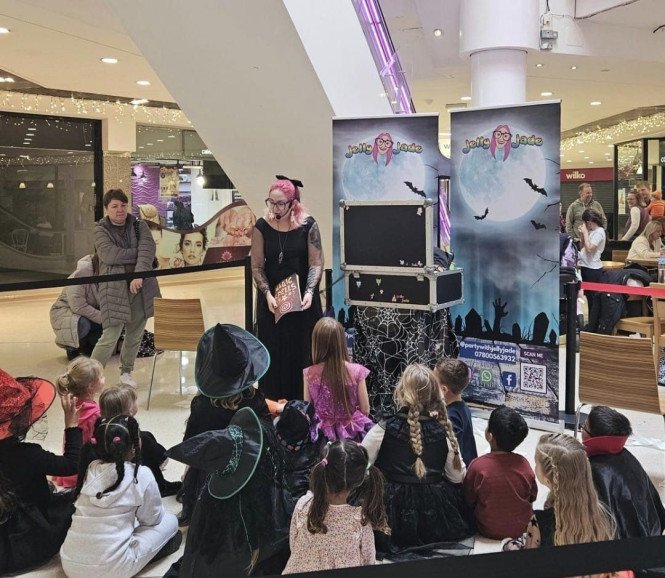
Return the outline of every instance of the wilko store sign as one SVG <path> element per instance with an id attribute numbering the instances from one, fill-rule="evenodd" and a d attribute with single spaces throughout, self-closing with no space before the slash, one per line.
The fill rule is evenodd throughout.
<path id="1" fill-rule="evenodd" d="M 561 182 L 584 182 L 613 181 L 613 167 L 606 167 L 604 168 L 592 168 L 574 169 L 562 170 L 560 174 L 561 176 Z"/>

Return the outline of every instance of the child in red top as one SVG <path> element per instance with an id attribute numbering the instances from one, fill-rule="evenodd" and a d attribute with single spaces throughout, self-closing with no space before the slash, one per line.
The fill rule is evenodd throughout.
<path id="1" fill-rule="evenodd" d="M 647 208 L 647 209 L 652 220 L 658 218 L 665 216 L 665 201 L 662 200 L 662 193 L 659 191 L 653 191 L 651 194 L 651 201 Z"/>
<path id="2" fill-rule="evenodd" d="M 92 438 L 96 420 L 100 415 L 100 409 L 96 399 L 104 387 L 105 379 L 102 366 L 99 361 L 81 356 L 70 362 L 65 373 L 59 376 L 55 383 L 58 394 L 63 397 L 70 393 L 75 398 L 77 407 L 80 411 L 78 425 L 82 432 L 82 441 L 84 445 Z M 62 477 L 53 477 L 54 483 L 65 488 L 75 488 L 77 481 L 77 475 Z"/>
<path id="3" fill-rule="evenodd" d="M 524 419 L 515 411 L 505 406 L 496 409 L 491 413 L 485 435 L 491 449 L 491 453 L 475 458 L 468 468 L 464 484 L 465 499 L 473 511 L 479 533 L 488 538 L 497 540 L 520 534 L 532 515 L 532 504 L 537 496 L 537 486 L 534 472 L 526 459 L 512 452 L 528 435 L 528 427 Z"/>

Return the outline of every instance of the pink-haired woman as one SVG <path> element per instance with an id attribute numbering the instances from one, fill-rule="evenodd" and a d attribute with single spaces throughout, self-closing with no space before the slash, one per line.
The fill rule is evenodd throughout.
<path id="1" fill-rule="evenodd" d="M 384 132 L 376 136 L 372 150 L 372 158 L 378 165 L 378 155 L 385 157 L 385 167 L 389 164 L 391 160 L 393 152 L 392 147 L 394 143 L 390 133 Z"/>
<path id="2" fill-rule="evenodd" d="M 510 153 L 511 147 L 511 141 L 512 135 L 508 126 L 509 125 L 501 124 L 496 127 L 492 133 L 492 136 L 490 142 L 490 153 L 493 158 L 496 158 L 496 150 L 499 149 L 499 150 L 503 149 L 503 162 L 507 159 Z"/>
<path id="3" fill-rule="evenodd" d="M 252 237 L 251 262 L 254 281 L 259 292 L 256 315 L 258 336 L 270 353 L 271 361 L 269 369 L 259 382 L 265 397 L 275 400 L 303 399 L 303 369 L 311 364 L 311 337 L 314 325 L 322 315 L 319 286 L 323 268 L 323 257 L 321 237 L 318 225 L 301 201 L 299 188 L 303 186 L 298 180 L 277 176 L 277 180 L 269 188 L 265 215 L 256 222 Z M 276 324 L 274 315 L 276 304 L 274 294 L 275 286 L 293 273 L 297 274 L 301 291 L 302 311 L 285 314 Z"/>

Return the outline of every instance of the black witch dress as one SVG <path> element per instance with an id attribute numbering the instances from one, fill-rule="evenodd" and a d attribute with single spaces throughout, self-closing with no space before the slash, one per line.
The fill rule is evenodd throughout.
<path id="1" fill-rule="evenodd" d="M 268 399 L 303 399 L 303 369 L 311 364 L 311 338 L 313 327 L 322 316 L 321 302 L 317 285 L 313 294 L 312 305 L 307 311 L 287 313 L 276 324 L 274 315 L 269 310 L 265 296 L 259 292 L 257 303 L 257 336 L 269 351 L 271 359 L 270 368 L 260 381 L 261 390 Z M 279 282 L 294 273 L 298 274 L 302 298 L 307 286 L 307 279 L 310 268 L 308 253 L 308 235 L 316 220 L 309 216 L 301 227 L 287 232 L 279 232 L 273 228 L 262 218 L 258 219 L 255 226 L 263 235 L 265 260 L 264 267 L 265 274 L 272 294 Z M 282 257 L 280 264 L 280 252 Z"/>

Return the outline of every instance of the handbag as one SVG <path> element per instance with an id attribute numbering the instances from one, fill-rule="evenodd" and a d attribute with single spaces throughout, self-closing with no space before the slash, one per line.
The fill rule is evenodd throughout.
<path id="1" fill-rule="evenodd" d="M 140 240 L 139 225 L 139 220 L 135 220 L 134 223 L 134 228 L 137 241 Z M 157 258 L 158 257 L 154 257 L 152 265 L 153 269 L 157 269 L 159 266 L 159 262 Z"/>

